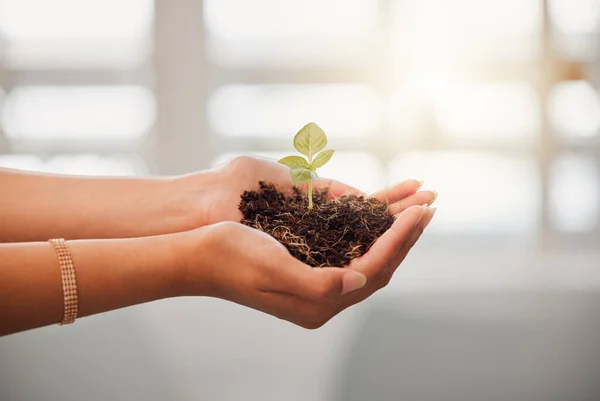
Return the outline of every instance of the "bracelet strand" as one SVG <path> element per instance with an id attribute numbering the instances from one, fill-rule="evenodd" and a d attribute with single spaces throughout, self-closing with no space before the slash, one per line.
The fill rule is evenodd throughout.
<path id="1" fill-rule="evenodd" d="M 63 290 L 64 306 L 63 319 L 60 325 L 64 325 L 73 323 L 76 320 L 78 312 L 78 293 L 75 272 L 71 254 L 66 242 L 63 238 L 58 239 L 50 239 L 49 241 L 52 245 L 58 258 L 61 274 Z"/>

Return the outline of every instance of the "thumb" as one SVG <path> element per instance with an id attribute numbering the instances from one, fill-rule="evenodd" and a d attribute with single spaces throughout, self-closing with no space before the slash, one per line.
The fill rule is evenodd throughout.
<path id="1" fill-rule="evenodd" d="M 299 263 L 302 266 L 295 266 L 295 269 L 289 271 L 290 273 L 288 291 L 300 297 L 318 301 L 324 299 L 338 297 L 359 289 L 366 285 L 367 279 L 363 273 L 350 269 L 331 267 L 333 268 L 312 268 L 306 265 Z"/>
<path id="2" fill-rule="evenodd" d="M 353 291 L 360 289 L 366 285 L 367 279 L 365 275 L 361 273 L 354 271 L 350 271 L 343 275 L 342 280 L 342 288 L 341 295 L 344 295 Z"/>

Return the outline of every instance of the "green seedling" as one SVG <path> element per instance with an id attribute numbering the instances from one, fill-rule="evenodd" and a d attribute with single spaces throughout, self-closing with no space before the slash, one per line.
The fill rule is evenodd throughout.
<path id="1" fill-rule="evenodd" d="M 294 137 L 294 146 L 299 152 L 308 157 L 308 160 L 300 156 L 288 156 L 281 159 L 278 162 L 287 166 L 290 168 L 290 174 L 294 185 L 304 182 L 308 182 L 308 211 L 313 209 L 312 189 L 312 180 L 318 178 L 316 170 L 324 165 L 329 161 L 335 150 L 323 150 L 327 144 L 327 138 L 323 130 L 315 122 L 310 122 L 301 129 Z"/>

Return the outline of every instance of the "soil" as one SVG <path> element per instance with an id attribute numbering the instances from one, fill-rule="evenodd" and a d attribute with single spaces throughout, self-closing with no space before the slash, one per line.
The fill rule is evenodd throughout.
<path id="1" fill-rule="evenodd" d="M 377 239 L 392 225 L 394 218 L 388 211 L 387 204 L 374 199 L 353 195 L 345 195 L 336 199 L 330 199 L 326 190 L 313 193 L 314 208 L 311 212 L 307 208 L 308 203 L 306 194 L 300 192 L 295 186 L 292 195 L 286 195 L 272 184 L 259 182 L 261 188 L 257 191 L 246 191 L 242 194 L 239 208 L 243 215 L 242 223 L 270 234 L 285 246 L 294 257 L 313 267 L 342 267 L 349 264 L 351 260 L 365 254 Z"/>

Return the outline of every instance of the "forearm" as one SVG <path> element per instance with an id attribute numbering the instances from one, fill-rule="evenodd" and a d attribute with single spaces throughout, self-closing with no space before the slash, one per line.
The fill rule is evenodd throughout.
<path id="1" fill-rule="evenodd" d="M 97 238 L 123 238 L 163 234 L 191 229 L 202 223 L 194 220 L 204 190 L 213 180 L 212 173 L 197 174 L 192 178 L 108 178 L 78 177 L 38 174 L 0 169 L 0 242 L 18 242 L 46 240 L 55 237 L 70 239 Z"/>
<path id="2" fill-rule="evenodd" d="M 174 248 L 174 235 L 129 239 L 69 241 L 68 245 L 71 251 L 76 273 L 79 303 L 79 317 L 85 316 L 177 295 L 177 277 L 178 255 Z M 53 247 L 47 242 L 0 244 L 0 335 L 36 328 L 61 322 L 63 315 L 63 293 L 60 268 Z"/>

